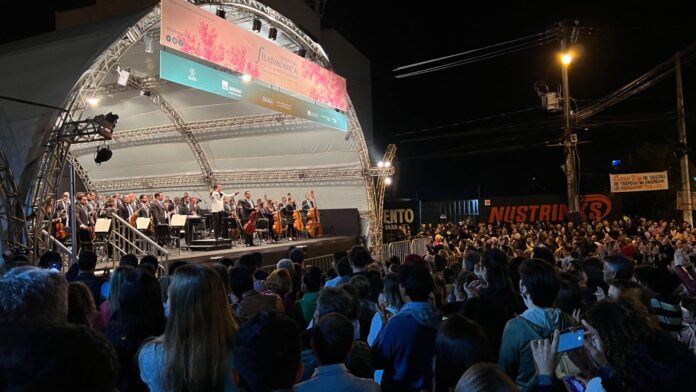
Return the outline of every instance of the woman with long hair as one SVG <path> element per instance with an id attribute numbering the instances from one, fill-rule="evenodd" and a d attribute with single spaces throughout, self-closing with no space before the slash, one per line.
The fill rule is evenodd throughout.
<path id="1" fill-rule="evenodd" d="M 125 278 L 122 283 L 116 285 L 113 277 L 111 281 L 110 294 L 118 287 L 118 307 L 107 326 L 105 333 L 117 352 L 120 364 L 120 370 L 118 378 L 119 391 L 145 391 L 146 387 L 140 379 L 137 365 L 133 359 L 143 342 L 147 339 L 162 334 L 166 322 L 158 282 L 152 275 L 144 270 L 138 270 L 132 273 L 133 267 L 127 267 L 126 271 L 131 270 Z"/>
<path id="2" fill-rule="evenodd" d="M 660 328 L 658 323 L 648 314 L 648 309 L 636 301 L 623 299 L 616 301 L 601 301 L 588 311 L 583 322 L 588 335 L 595 341 L 595 348 L 605 355 L 605 359 L 615 370 L 615 377 L 607 382 L 601 381 L 607 390 L 636 391 L 692 391 L 696 383 L 696 359 L 687 346 L 679 342 L 668 333 Z"/>
<path id="3" fill-rule="evenodd" d="M 135 271 L 135 270 L 132 266 L 124 265 L 116 268 L 112 274 L 109 283 L 109 288 L 107 300 L 105 301 L 99 306 L 101 318 L 104 325 L 108 325 L 112 315 L 116 313 L 119 309 L 119 297 L 121 290 L 121 288 L 127 277 Z"/>
<path id="4" fill-rule="evenodd" d="M 151 391 L 236 391 L 231 378 L 233 363 L 232 350 L 234 340 L 238 327 L 231 315 L 223 284 L 218 273 L 208 267 L 198 264 L 190 264 L 178 268 L 173 276 L 169 291 L 168 302 L 169 314 L 164 334 L 143 345 L 138 356 L 141 378 L 147 384 Z"/>
<path id="5" fill-rule="evenodd" d="M 480 263 L 475 267 L 475 272 L 481 282 L 481 288 L 476 292 L 472 292 L 468 299 L 460 309 L 460 313 L 478 323 L 487 332 L 491 348 L 496 359 L 501 345 L 503 330 L 507 321 L 524 310 L 524 306 L 519 296 L 513 290 L 511 281 L 509 277 L 509 269 L 507 255 L 498 249 L 489 249 L 484 252 Z"/>

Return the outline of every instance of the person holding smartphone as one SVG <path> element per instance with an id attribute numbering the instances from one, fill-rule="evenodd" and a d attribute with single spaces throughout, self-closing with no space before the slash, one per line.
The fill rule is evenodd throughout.
<path id="1" fill-rule="evenodd" d="M 531 341 L 544 339 L 550 337 L 555 329 L 564 330 L 577 324 L 573 318 L 559 309 L 554 307 L 554 302 L 560 289 L 560 274 L 550 263 L 537 259 L 530 259 L 523 262 L 520 267 L 520 293 L 528 309 L 520 315 L 508 321 L 504 329 L 498 362 L 500 368 L 513 378 L 520 389 L 524 389 L 534 376 L 536 372 L 530 345 Z"/>

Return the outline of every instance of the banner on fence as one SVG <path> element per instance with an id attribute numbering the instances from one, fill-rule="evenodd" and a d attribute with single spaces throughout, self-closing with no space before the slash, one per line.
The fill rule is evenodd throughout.
<path id="1" fill-rule="evenodd" d="M 668 175 L 666 170 L 661 172 L 653 172 L 622 174 L 609 174 L 610 180 L 611 192 L 615 193 L 620 192 L 632 192 L 645 191 L 664 190 L 668 189 Z"/>

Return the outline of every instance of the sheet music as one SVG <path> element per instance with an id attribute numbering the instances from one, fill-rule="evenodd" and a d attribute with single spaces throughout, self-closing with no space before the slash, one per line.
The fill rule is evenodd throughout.
<path id="1" fill-rule="evenodd" d="M 105 233 L 109 232 L 111 225 L 111 219 L 104 218 L 100 218 L 96 220 L 95 229 L 95 233 Z"/>
<path id="2" fill-rule="evenodd" d="M 184 227 L 186 223 L 188 217 L 187 215 L 173 214 L 171 218 L 171 226 L 174 227 Z"/>

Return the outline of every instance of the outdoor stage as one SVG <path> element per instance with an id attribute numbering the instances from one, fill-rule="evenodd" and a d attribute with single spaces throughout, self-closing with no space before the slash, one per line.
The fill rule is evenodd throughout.
<path id="1" fill-rule="evenodd" d="M 274 265 L 280 260 L 284 258 L 288 258 L 288 250 L 290 246 L 306 247 L 305 258 L 310 258 L 332 254 L 339 251 L 347 251 L 358 242 L 355 236 L 330 236 L 321 238 L 293 241 L 284 241 L 274 244 L 262 244 L 258 246 L 250 247 L 237 244 L 234 248 L 206 251 L 190 251 L 182 249 L 181 255 L 175 250 L 170 253 L 169 262 L 180 260 L 199 263 L 213 262 L 218 259 L 224 257 L 236 259 L 247 253 L 258 252 L 263 255 L 263 266 Z"/>

